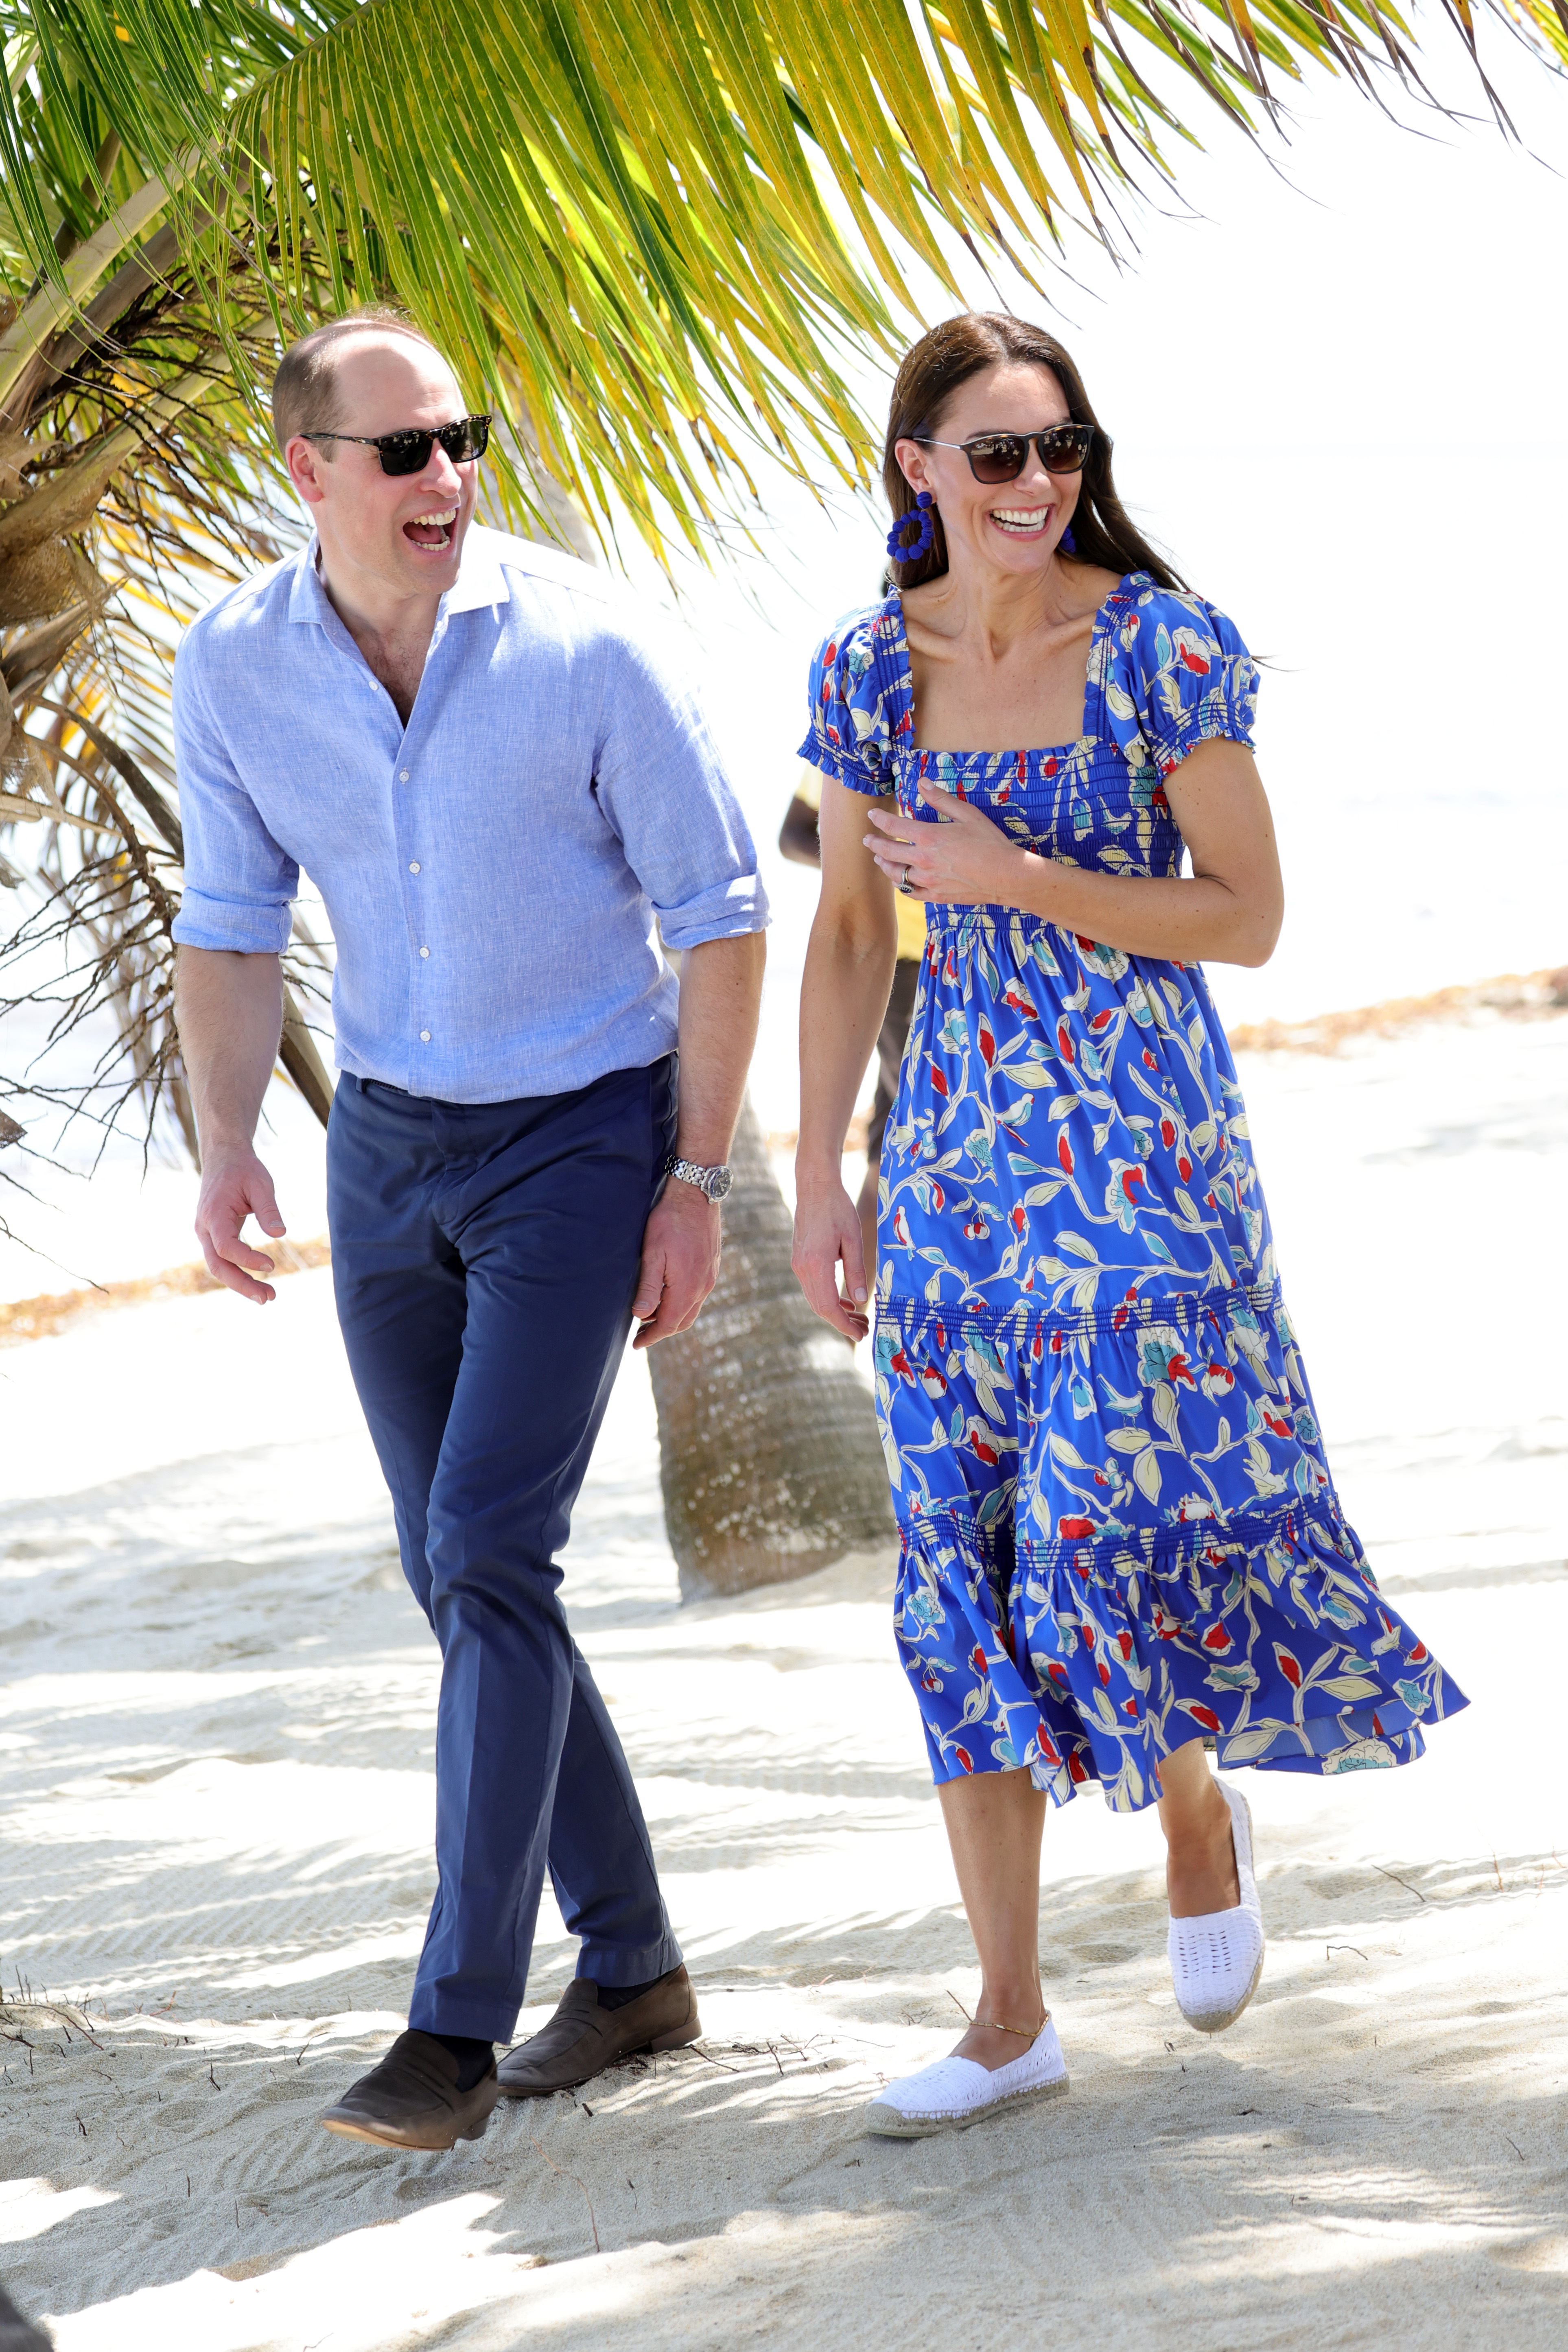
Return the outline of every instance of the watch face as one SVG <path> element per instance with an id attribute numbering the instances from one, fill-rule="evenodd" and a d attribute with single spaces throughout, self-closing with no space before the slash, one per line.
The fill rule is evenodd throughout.
<path id="1" fill-rule="evenodd" d="M 705 1187 L 708 1197 L 712 1202 L 717 1202 L 726 1198 L 731 1190 L 733 1180 L 731 1171 L 727 1167 L 722 1167 L 709 1172 Z"/>

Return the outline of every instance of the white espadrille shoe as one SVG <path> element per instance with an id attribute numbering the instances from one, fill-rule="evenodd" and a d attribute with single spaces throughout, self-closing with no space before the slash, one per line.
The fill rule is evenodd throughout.
<path id="1" fill-rule="evenodd" d="M 1261 1977 L 1267 1942 L 1254 1873 L 1250 1812 L 1246 1797 L 1221 1779 L 1217 1784 L 1230 1811 L 1240 1900 L 1236 1906 L 1215 1913 L 1169 1920 L 1168 1950 L 1177 2002 L 1185 2020 L 1199 2032 L 1216 2032 L 1230 2026 L 1248 2005 Z"/>
<path id="2" fill-rule="evenodd" d="M 867 2130 L 880 2137 L 916 2137 L 970 2127 L 1000 2112 L 1065 2094 L 1069 2087 L 1067 2068 L 1053 2022 L 1047 2015 L 1037 2038 L 1019 2058 L 994 2071 L 953 2053 L 886 2087 L 866 2110 Z"/>

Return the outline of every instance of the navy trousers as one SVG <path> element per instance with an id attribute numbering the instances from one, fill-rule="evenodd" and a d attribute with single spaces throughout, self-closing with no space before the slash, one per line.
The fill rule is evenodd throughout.
<path id="1" fill-rule="evenodd" d="M 412 2028 L 510 2042 L 523 1996 L 545 1866 L 568 1929 L 584 1939 L 578 1971 L 611 1987 L 643 1982 L 679 1964 L 642 1813 L 617 1735 L 564 1619 L 557 1559 L 626 1341 L 645 1224 L 675 1132 L 676 1064 L 670 1055 L 644 1069 L 614 1073 L 574 1093 L 485 1105 L 449 1104 L 345 1075 L 337 1088 L 329 1131 L 329 1214 L 337 1307 L 353 1379 L 392 1496 L 405 1572 L 443 1654 L 437 1740 L 437 1855 L 438 1884 L 408 2014 Z"/>

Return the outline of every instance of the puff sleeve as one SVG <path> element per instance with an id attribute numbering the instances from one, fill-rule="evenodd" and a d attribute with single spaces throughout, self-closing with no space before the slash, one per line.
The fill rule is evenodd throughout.
<path id="1" fill-rule="evenodd" d="M 810 730 L 799 751 L 800 758 L 849 789 L 869 796 L 885 795 L 894 788 L 889 732 L 872 652 L 874 628 L 880 607 L 848 616 L 818 647 L 810 667 Z"/>
<path id="2" fill-rule="evenodd" d="M 1135 772 L 1152 764 L 1164 778 L 1202 741 L 1223 737 L 1251 750 L 1258 681 L 1258 668 L 1238 632 L 1226 615 L 1201 599 L 1157 587 L 1146 579 L 1100 645 L 1107 724 Z"/>

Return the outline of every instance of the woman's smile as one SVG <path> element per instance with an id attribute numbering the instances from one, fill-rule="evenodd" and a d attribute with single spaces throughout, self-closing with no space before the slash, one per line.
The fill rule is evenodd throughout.
<path id="1" fill-rule="evenodd" d="M 1029 538 L 1040 535 L 1048 528 L 1054 509 L 1049 504 L 1026 509 L 994 509 L 988 510 L 988 519 L 1009 536 L 1016 538 Z"/>

